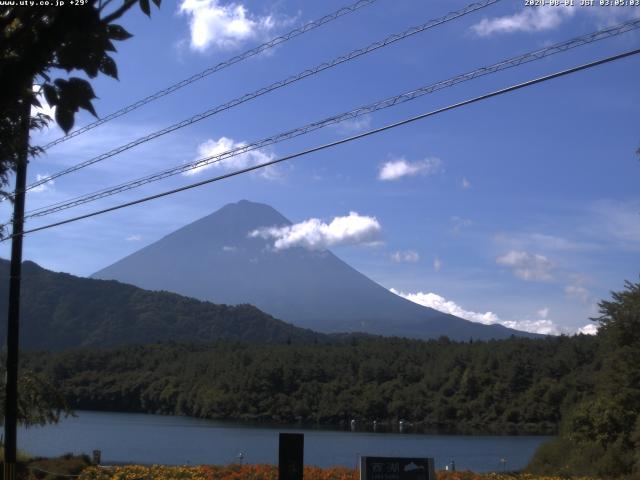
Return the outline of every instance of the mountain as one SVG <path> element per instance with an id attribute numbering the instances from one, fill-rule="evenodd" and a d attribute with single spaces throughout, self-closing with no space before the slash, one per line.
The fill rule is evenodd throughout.
<path id="1" fill-rule="evenodd" d="M 94 274 L 94 278 L 117 280 L 151 290 L 165 290 L 216 303 L 235 304 L 249 303 L 274 316 L 296 325 L 322 332 L 347 332 L 360 331 L 373 334 L 392 335 L 427 339 L 445 335 L 456 340 L 506 338 L 512 335 L 535 336 L 498 325 L 482 325 L 418 305 L 394 294 L 351 267 L 327 250 L 314 251 L 297 247 L 275 251 L 266 240 L 258 237 L 249 237 L 249 232 L 262 227 L 290 225 L 290 221 L 270 206 L 244 200 L 227 206 L 172 233 Z"/>
<path id="2" fill-rule="evenodd" d="M 104 347 L 127 344 L 139 344 L 163 342 L 202 342 L 218 340 L 236 340 L 266 343 L 309 343 L 331 341 L 323 335 L 282 322 L 250 305 L 228 306 L 209 303 L 167 292 L 152 292 L 118 282 L 83 278 L 47 270 L 32 262 L 24 262 L 20 327 L 21 345 L 28 349 L 62 349 L 72 347 Z M 0 311 L 7 312 L 9 262 L 0 258 Z M 6 328 L 0 328 L 0 345 L 5 343 Z"/>

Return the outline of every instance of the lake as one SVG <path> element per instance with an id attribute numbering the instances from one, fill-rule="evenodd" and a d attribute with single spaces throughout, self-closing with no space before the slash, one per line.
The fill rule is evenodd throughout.
<path id="1" fill-rule="evenodd" d="M 102 463 L 183 464 L 226 464 L 238 461 L 237 457 L 242 451 L 245 463 L 277 463 L 279 432 L 299 432 L 305 434 L 305 464 L 321 466 L 341 465 L 356 468 L 358 455 L 401 456 L 423 456 L 435 458 L 437 468 L 443 468 L 453 459 L 458 470 L 468 469 L 480 472 L 502 470 L 500 459 L 506 459 L 506 469 L 523 469 L 540 443 L 552 438 L 547 436 L 507 436 L 439 435 L 359 432 L 287 427 L 277 428 L 172 416 L 81 411 L 76 413 L 77 417 L 63 419 L 59 424 L 18 430 L 18 447 L 32 455 L 55 456 L 70 452 L 91 454 L 94 449 L 102 450 Z"/>

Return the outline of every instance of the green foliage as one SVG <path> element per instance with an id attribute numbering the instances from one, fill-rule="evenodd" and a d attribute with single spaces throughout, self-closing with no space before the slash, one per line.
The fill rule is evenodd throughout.
<path id="1" fill-rule="evenodd" d="M 594 374 L 594 395 L 584 398 L 563 419 L 560 438 L 551 444 L 542 446 L 534 458 L 529 468 L 536 473 L 555 472 L 578 475 L 598 475 L 610 478 L 629 476 L 637 478 L 640 474 L 640 283 L 625 282 L 625 290 L 612 293 L 612 300 L 600 302 L 600 330 L 598 335 L 600 342 L 597 354 L 601 368 Z"/>
<path id="2" fill-rule="evenodd" d="M 121 0 L 120 5 L 114 8 L 112 0 L 88 0 L 85 5 L 73 7 L 18 5 L 0 7 L 0 112 L 0 187 L 6 185 L 10 171 L 14 168 L 25 145 L 25 130 L 40 128 L 50 120 L 44 113 L 27 120 L 31 106 L 41 106 L 32 87 L 35 83 L 42 87 L 45 98 L 50 105 L 56 107 L 55 120 L 66 133 L 73 127 L 75 115 L 81 108 L 97 115 L 91 101 L 96 97 L 90 84 L 85 78 L 76 77 L 52 79 L 51 72 L 55 74 L 77 72 L 89 78 L 94 78 L 100 73 L 114 78 L 118 77 L 117 67 L 110 53 L 117 51 L 113 42 L 125 40 L 131 36 L 124 28 L 114 23 L 134 5 L 138 3 L 145 14 L 150 15 L 149 0 Z M 40 151 L 31 147 L 28 154 L 33 155 Z M 158 7 L 161 0 L 153 0 Z"/>
<path id="3" fill-rule="evenodd" d="M 18 422 L 25 426 L 42 425 L 49 423 L 56 423 L 62 415 L 67 415 L 71 413 L 67 403 L 60 392 L 44 375 L 23 369 L 19 374 L 18 383 Z M 2 368 L 0 368 L 0 420 L 4 420 L 5 394 L 5 376 L 4 359 L 2 359 Z"/>
<path id="4" fill-rule="evenodd" d="M 359 339 L 356 343 L 291 345 L 273 345 L 220 342 L 209 345 L 189 345 L 171 344 L 123 347 L 115 349 L 85 349 L 27 356 L 27 365 L 53 381 L 74 408 L 174 414 L 205 418 L 334 424 L 347 423 L 354 417 L 364 425 L 376 420 L 389 428 L 402 418 L 418 429 L 436 429 L 444 431 L 514 433 L 554 433 L 562 414 L 576 402 L 593 394 L 594 363 L 589 362 L 599 343 L 595 337 L 581 336 L 575 338 L 513 339 L 502 341 L 463 343 L 393 339 Z"/>
<path id="5" fill-rule="evenodd" d="M 21 346 L 25 349 L 58 349 L 82 346 L 109 346 L 172 341 L 179 342 L 206 342 L 221 339 L 283 343 L 290 339 L 292 343 L 329 342 L 329 337 L 278 320 L 250 305 L 228 306 L 204 302 L 167 292 L 153 292 L 117 282 L 82 278 L 46 270 L 31 262 L 24 262 L 23 267 L 23 280 L 21 302 Z M 8 281 L 0 281 L 0 311 L 7 311 Z M 0 279 L 9 279 L 9 262 L 0 259 Z M 0 342 L 4 342 L 6 332 L 0 328 Z"/>

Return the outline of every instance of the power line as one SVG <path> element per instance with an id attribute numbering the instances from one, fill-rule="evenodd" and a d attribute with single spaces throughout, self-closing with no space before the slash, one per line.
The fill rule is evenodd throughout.
<path id="1" fill-rule="evenodd" d="M 23 231 L 21 235 L 37 232 L 132 206 L 219 181 L 313 153 L 376 134 L 471 104 L 527 87 L 615 61 L 640 53 L 640 49 L 635 49 L 578 66 L 534 79 L 498 90 L 422 114 L 339 140 L 311 148 L 273 160 L 234 171 L 198 182 L 114 206 L 31 229 Z M 13 237 L 13 235 L 2 239 L 4 241 Z"/>
<path id="2" fill-rule="evenodd" d="M 486 75 L 531 62 L 577 47 L 625 33 L 640 27 L 640 19 L 636 19 L 581 36 L 541 49 L 530 52 L 462 74 L 354 109 L 347 112 L 320 120 L 295 129 L 280 133 L 222 153 L 203 158 L 114 186 L 38 208 L 28 212 L 25 218 L 41 217 L 126 191 L 185 172 L 213 164 L 266 146 L 275 144 L 346 120 L 351 119 L 406 102 L 448 87 Z"/>
<path id="3" fill-rule="evenodd" d="M 448 14 L 440 18 L 431 20 L 421 25 L 412 27 L 402 32 L 391 35 L 383 40 L 375 42 L 365 47 L 354 50 L 346 54 L 289 77 L 220 105 L 182 121 L 116 148 L 112 150 L 43 178 L 27 186 L 26 190 L 30 190 L 52 180 L 76 171 L 116 155 L 134 147 L 169 133 L 193 124 L 213 115 L 229 109 L 300 80 L 372 52 L 401 40 L 494 4 L 502 0 L 484 0 L 480 2 L 473 3 L 462 9 Z"/>
<path id="4" fill-rule="evenodd" d="M 247 59 L 260 54 L 285 42 L 333 21 L 343 16 L 350 14 L 363 7 L 371 5 L 379 0 L 360 0 L 354 3 L 306 24 L 280 36 L 274 38 L 269 41 L 206 69 L 164 89 L 156 92 L 129 105 L 51 142 L 41 147 L 45 150 L 68 140 L 154 101 L 217 72 Z"/>

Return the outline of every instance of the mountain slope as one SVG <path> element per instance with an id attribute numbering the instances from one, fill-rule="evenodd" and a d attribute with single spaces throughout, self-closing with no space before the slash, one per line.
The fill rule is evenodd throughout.
<path id="1" fill-rule="evenodd" d="M 418 305 L 393 294 L 351 267 L 328 251 L 314 251 L 298 248 L 274 251 L 265 239 L 248 237 L 249 232 L 261 227 L 291 224 L 288 220 L 270 206 L 244 201 L 227 205 L 214 213 L 182 228 L 94 274 L 94 278 L 114 279 L 152 290 L 166 290 L 208 301 L 230 304 L 249 303 L 277 317 L 300 326 L 323 332 L 342 331 L 362 331 L 373 334 L 394 335 L 418 338 L 432 338 L 444 335 L 461 340 L 475 339 L 506 338 L 512 335 L 531 335 L 496 325 L 489 326 L 471 322 Z"/>
<path id="2" fill-rule="evenodd" d="M 94 280 L 46 270 L 32 262 L 24 262 L 23 267 L 23 278 L 21 312 L 21 346 L 30 349 L 59 349 L 83 346 L 107 346 L 164 342 L 202 342 L 225 339 L 267 343 L 309 343 L 326 340 L 323 335 L 282 322 L 250 305 L 230 306 L 213 304 L 167 292 L 152 292 L 114 281 Z M 7 312 L 9 262 L 0 259 L 0 311 Z M 6 328 L 0 328 L 0 344 L 5 342 Z"/>

